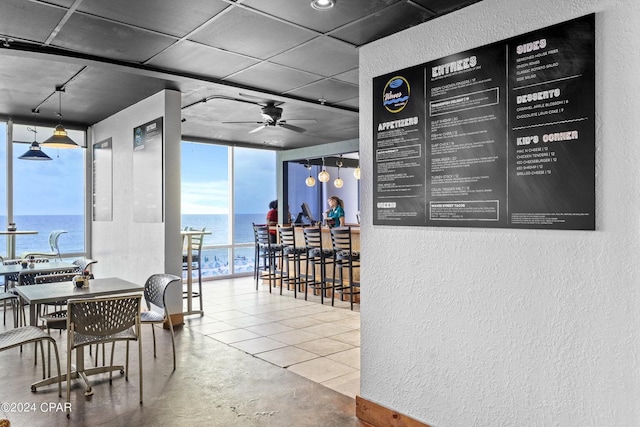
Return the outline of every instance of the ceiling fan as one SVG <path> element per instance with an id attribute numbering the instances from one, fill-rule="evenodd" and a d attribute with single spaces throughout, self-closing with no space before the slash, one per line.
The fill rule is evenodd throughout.
<path id="1" fill-rule="evenodd" d="M 257 102 L 254 104 L 262 106 L 261 111 L 262 121 L 243 121 L 221 122 L 225 124 L 258 124 L 258 127 L 248 132 L 249 133 L 254 133 L 268 127 L 280 127 L 297 132 L 305 132 L 306 129 L 290 124 L 290 122 L 295 122 L 299 124 L 308 123 L 317 123 L 317 120 L 313 119 L 294 119 L 286 120 L 282 118 L 283 109 L 278 106 L 283 104 L 283 102 L 269 101 L 262 103 Z"/>

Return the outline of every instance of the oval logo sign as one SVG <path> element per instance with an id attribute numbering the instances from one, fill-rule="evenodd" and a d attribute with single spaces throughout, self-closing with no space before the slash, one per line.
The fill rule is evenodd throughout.
<path id="1" fill-rule="evenodd" d="M 389 112 L 394 113 L 400 112 L 408 103 L 410 96 L 410 87 L 408 81 L 404 78 L 400 76 L 395 76 L 389 80 L 385 86 L 383 96 L 383 105 Z"/>

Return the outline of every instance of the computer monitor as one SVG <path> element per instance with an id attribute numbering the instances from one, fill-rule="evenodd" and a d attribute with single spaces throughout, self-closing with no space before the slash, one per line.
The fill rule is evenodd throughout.
<path id="1" fill-rule="evenodd" d="M 309 220 L 312 224 L 316 222 L 307 203 L 304 201 L 301 205 L 302 215 Z"/>

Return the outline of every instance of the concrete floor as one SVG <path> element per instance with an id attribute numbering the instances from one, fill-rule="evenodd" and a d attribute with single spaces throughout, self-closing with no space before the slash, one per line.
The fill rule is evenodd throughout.
<path id="1" fill-rule="evenodd" d="M 136 345 L 131 350 L 129 382 L 117 373 L 110 387 L 107 374 L 91 377 L 94 396 L 84 397 L 84 388 L 78 380 L 72 381 L 71 403 L 72 413 L 69 420 L 61 410 L 67 388 L 63 382 L 63 398 L 58 398 L 56 386 L 43 387 L 32 393 L 29 385 L 41 377 L 41 365 L 35 366 L 33 347 L 0 352 L 0 417 L 10 420 L 12 426 L 276 426 L 367 426 L 355 417 L 354 384 L 359 381 L 359 361 L 354 363 L 354 353 L 359 354 L 359 343 L 354 342 L 355 325 L 360 313 L 350 311 L 346 303 L 333 308 L 313 298 L 305 302 L 301 296 L 294 300 L 292 292 L 282 296 L 272 294 L 262 285 L 257 292 L 251 278 L 206 282 L 204 283 L 205 316 L 187 317 L 184 326 L 176 329 L 177 370 L 172 372 L 171 339 L 168 331 L 157 333 L 158 357 L 153 359 L 151 327 L 143 327 L 143 359 L 144 403 L 139 405 L 139 377 Z M 305 356 L 295 363 L 282 357 L 274 359 L 269 353 L 279 350 L 280 356 L 292 351 Z M 55 331 L 64 372 L 66 357 L 66 338 Z M 351 372 L 341 367 L 331 374 L 318 377 L 314 372 L 330 370 L 336 365 L 351 365 Z M 124 344 L 116 348 L 116 364 L 124 361 Z M 318 321 L 326 322 L 327 328 L 336 330 L 335 335 L 321 332 Z M 15 413 L 8 409 L 7 403 L 14 404 Z M 13 324 L 8 316 L 9 327 Z"/>

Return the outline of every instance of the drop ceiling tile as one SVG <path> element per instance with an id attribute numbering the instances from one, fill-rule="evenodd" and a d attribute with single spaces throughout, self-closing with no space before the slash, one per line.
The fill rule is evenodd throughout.
<path id="1" fill-rule="evenodd" d="M 57 7 L 48 6 L 44 4 L 18 0 L 3 0 L 0 4 L 0 35 L 8 35 L 12 38 L 40 42 L 44 42 L 55 28 L 65 14 L 65 10 Z"/>
<path id="2" fill-rule="evenodd" d="M 282 93 L 308 84 L 323 78 L 317 75 L 266 62 L 257 65 L 232 76 L 228 80 L 231 82 L 254 87 L 258 89 L 264 89 L 271 92 Z"/>
<path id="3" fill-rule="evenodd" d="M 438 14 L 439 15 L 443 14 L 448 13 L 457 9 L 468 6 L 474 3 L 482 0 L 412 0 L 416 3 Z"/>
<path id="4" fill-rule="evenodd" d="M 176 44 L 152 59 L 148 64 L 152 66 L 179 71 L 187 73 L 203 75 L 221 79 L 227 76 L 259 62 L 258 60 L 213 48 L 197 43 L 191 42 L 187 40 Z"/>
<path id="5" fill-rule="evenodd" d="M 310 5 L 311 1 L 272 0 L 268 1 L 260 0 L 246 0 L 242 4 L 288 21 L 296 23 L 310 29 L 324 33 L 361 18 L 369 14 L 379 11 L 392 4 L 400 2 L 400 0 L 348 0 L 338 1 L 333 9 L 326 11 L 318 11 L 313 9 Z"/>
<path id="6" fill-rule="evenodd" d="M 262 59 L 266 59 L 279 53 L 283 52 L 309 40 L 314 37 L 313 33 L 269 18 L 254 12 L 236 7 L 223 14 L 222 19 L 216 19 L 192 35 L 189 39 L 215 47 Z"/>
<path id="7" fill-rule="evenodd" d="M 134 1 L 128 0 L 84 0 L 79 6 L 77 10 L 97 16 L 101 16 L 115 21 L 180 37 L 184 36 L 229 6 L 228 4 L 218 0 L 189 0 L 188 7 L 182 2 L 175 1 L 157 0 Z"/>
<path id="8" fill-rule="evenodd" d="M 38 58 L 32 58 L 17 56 L 2 56 L 0 63 L 0 75 L 3 81 L 12 83 L 12 88 L 0 87 L 0 115 L 33 119 L 31 110 L 35 108 L 54 92 L 56 86 L 62 83 L 78 72 L 81 67 L 76 64 L 66 63 L 62 61 L 43 61 Z M 53 98 L 50 104 L 42 105 L 41 110 L 43 116 L 50 115 L 44 118 L 55 118 L 55 113 L 58 109 L 57 98 Z M 47 73 L 42 73 L 43 66 L 47 69 Z"/>
<path id="9" fill-rule="evenodd" d="M 120 60 L 142 63 L 175 42 L 174 38 L 166 36 L 155 34 L 128 26 L 122 25 L 81 14 L 73 14 L 53 40 L 52 45 L 77 52 Z"/>
<path id="10" fill-rule="evenodd" d="M 289 51 L 283 53 L 271 59 L 272 62 L 288 66 L 293 68 L 318 74 L 327 77 L 346 72 L 359 66 L 359 57 L 357 49 L 339 41 L 326 37 L 318 37 L 303 45 Z"/>
<path id="11" fill-rule="evenodd" d="M 410 3 L 400 3 L 385 10 L 384 13 L 377 13 L 373 14 L 353 25 L 348 25 L 333 32 L 329 35 L 359 46 L 395 33 L 432 19 L 435 15 L 419 7 L 414 6 Z"/>
<path id="12" fill-rule="evenodd" d="M 335 80 L 331 79 L 326 79 L 289 92 L 287 94 L 316 100 L 325 99 L 328 104 L 337 103 L 358 96 L 358 86 L 356 86 Z"/>
<path id="13" fill-rule="evenodd" d="M 360 69 L 356 68 L 355 69 L 333 76 L 333 78 L 339 80 L 347 82 L 356 85 L 360 84 L 359 83 L 359 70 Z"/>

